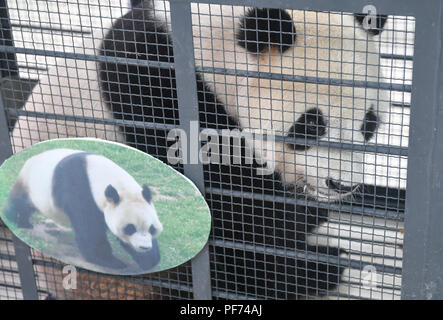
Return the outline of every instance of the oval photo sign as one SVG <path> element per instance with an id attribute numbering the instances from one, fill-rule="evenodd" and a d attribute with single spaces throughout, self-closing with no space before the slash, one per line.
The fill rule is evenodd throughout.
<path id="1" fill-rule="evenodd" d="M 153 157 L 128 146 L 103 140 L 83 138 L 79 139 L 59 139 L 42 142 L 17 153 L 3 163 L 0 169 L 0 217 L 15 235 L 30 246 L 65 263 L 98 272 L 123 275 L 134 275 L 165 270 L 179 265 L 193 258 L 206 244 L 210 232 L 211 218 L 208 206 L 200 192 L 192 182 L 179 172 Z"/>

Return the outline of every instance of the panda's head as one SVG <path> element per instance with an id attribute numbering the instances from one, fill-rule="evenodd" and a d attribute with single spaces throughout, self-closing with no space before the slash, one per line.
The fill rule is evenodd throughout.
<path id="1" fill-rule="evenodd" d="M 156 210 L 152 202 L 152 195 L 148 186 L 144 185 L 139 194 L 120 192 L 112 185 L 108 185 L 105 190 L 105 203 L 102 209 L 104 213 L 105 221 L 111 232 L 121 240 L 132 247 L 136 252 L 146 252 L 152 249 L 152 239 L 158 236 L 163 229 L 163 227 L 158 218 Z"/>
<path id="2" fill-rule="evenodd" d="M 243 129 L 255 132 L 262 130 L 280 137 L 276 142 L 273 152 L 265 147 L 259 150 L 255 147 L 256 154 L 267 162 L 267 166 L 278 172 L 286 183 L 298 187 L 311 197 L 321 201 L 336 201 L 355 192 L 364 180 L 364 154 L 343 148 L 343 144 L 366 144 L 373 138 L 380 124 L 380 117 L 387 109 L 389 100 L 387 93 L 377 88 L 370 88 L 357 84 L 369 82 L 377 84 L 381 79 L 379 55 L 380 48 L 378 35 L 386 22 L 387 16 L 379 16 L 372 21 L 366 21 L 363 15 L 323 12 L 252 8 L 244 12 L 235 25 L 236 51 L 243 52 L 243 60 L 239 58 L 242 54 L 236 54 L 236 69 L 283 75 L 275 80 L 262 77 L 236 77 L 234 99 L 226 98 L 227 109 L 235 115 Z"/>

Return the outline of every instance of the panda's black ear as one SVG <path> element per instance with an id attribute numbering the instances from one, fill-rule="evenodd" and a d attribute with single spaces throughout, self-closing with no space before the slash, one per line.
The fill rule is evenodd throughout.
<path id="1" fill-rule="evenodd" d="M 120 197 L 116 189 L 115 189 L 110 183 L 105 190 L 105 195 L 108 200 L 112 202 L 116 205 L 120 202 Z"/>
<path id="2" fill-rule="evenodd" d="M 291 16 L 286 10 L 280 9 L 258 8 L 250 8 L 240 20 L 239 27 L 237 34 L 237 38 L 239 45 L 249 51 L 249 52 L 257 54 L 268 50 L 272 47 L 277 47 L 281 53 L 287 50 L 295 43 L 296 33 L 295 27 Z"/>
<path id="3" fill-rule="evenodd" d="M 383 30 L 385 24 L 388 18 L 388 15 L 381 15 L 377 14 L 375 19 L 377 20 L 373 21 L 371 17 L 366 14 L 361 13 L 357 13 L 355 14 L 354 14 L 356 21 L 368 32 L 373 35 L 379 35 Z M 365 22 L 365 18 L 367 18 L 366 20 Z"/>
<path id="4" fill-rule="evenodd" d="M 146 184 L 143 184 L 143 187 L 142 194 L 145 200 L 149 203 L 151 203 L 152 198 L 152 194 L 150 189 L 149 188 Z"/>

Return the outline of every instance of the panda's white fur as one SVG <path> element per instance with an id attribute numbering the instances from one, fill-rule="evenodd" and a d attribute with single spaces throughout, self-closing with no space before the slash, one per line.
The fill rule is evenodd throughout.
<path id="1" fill-rule="evenodd" d="M 70 228 L 74 231 L 79 249 L 86 259 L 96 258 L 89 255 L 89 247 L 93 248 L 99 244 L 101 253 L 97 253 L 97 263 L 104 265 L 108 263 L 112 265 L 114 258 L 108 247 L 103 245 L 100 240 L 106 239 L 106 232 L 107 228 L 119 239 L 133 250 L 135 255 L 155 250 L 153 240 L 163 229 L 155 208 L 150 197 L 150 192 L 147 186 L 141 187 L 131 175 L 111 160 L 103 156 L 70 149 L 53 149 L 34 156 L 27 160 L 20 172 L 10 197 L 10 204 L 14 211 L 9 215 L 22 227 L 31 227 L 29 218 L 34 210 L 46 216 L 63 228 Z M 126 231 L 128 226 L 133 229 L 130 234 Z"/>

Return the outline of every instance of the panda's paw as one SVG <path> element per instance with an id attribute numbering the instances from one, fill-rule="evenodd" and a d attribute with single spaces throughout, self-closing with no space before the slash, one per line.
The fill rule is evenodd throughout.
<path id="1" fill-rule="evenodd" d="M 121 261 L 117 259 L 115 259 L 115 260 L 109 263 L 108 267 L 114 269 L 123 269 L 127 267 L 127 265 Z"/>
<path id="2" fill-rule="evenodd" d="M 157 265 L 159 263 L 160 259 L 160 253 L 157 241 L 156 239 L 153 239 L 153 245 L 151 250 L 145 253 L 141 253 L 133 254 L 133 257 L 136 262 L 141 269 L 147 270 L 151 269 Z"/>
<path id="3" fill-rule="evenodd" d="M 95 264 L 103 267 L 112 269 L 116 269 L 120 270 L 126 268 L 127 266 L 125 263 L 114 257 L 113 258 L 103 259 L 99 259 L 94 262 Z"/>
<path id="4" fill-rule="evenodd" d="M 307 269 L 308 267 L 307 290 L 309 295 L 323 296 L 327 294 L 337 288 L 340 283 L 341 276 L 344 270 L 344 267 L 342 267 L 327 263 L 308 262 Z"/>

